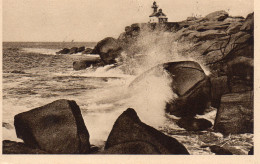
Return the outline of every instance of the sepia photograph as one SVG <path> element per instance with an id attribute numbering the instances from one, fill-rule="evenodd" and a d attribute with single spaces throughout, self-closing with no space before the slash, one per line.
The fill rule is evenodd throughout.
<path id="1" fill-rule="evenodd" d="M 72 0 L 2 0 L 2 7 L 2 152 L 2 156 L 23 155 L 32 155 L 36 156 L 54 155 L 125 155 L 172 155 L 172 159 L 177 155 L 208 155 L 213 156 L 254 155 L 254 13 L 254 0 L 188 0 Z"/>

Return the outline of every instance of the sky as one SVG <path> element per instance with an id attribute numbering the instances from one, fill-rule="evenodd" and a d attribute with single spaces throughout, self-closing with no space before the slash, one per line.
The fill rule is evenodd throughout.
<path id="1" fill-rule="evenodd" d="M 3 18 L 2 23 L 3 41 L 80 41 L 98 41 L 109 36 L 117 38 L 119 34 L 123 32 L 125 27 L 134 23 L 148 22 L 149 16 L 152 12 L 151 6 L 154 0 L 2 0 L 3 5 L 2 14 Z M 192 15 L 199 15 L 204 16 L 212 12 L 220 10 L 225 10 L 232 16 L 243 16 L 245 17 L 254 10 L 254 5 L 253 0 L 156 0 L 159 6 L 167 16 L 169 21 L 181 21 Z"/>

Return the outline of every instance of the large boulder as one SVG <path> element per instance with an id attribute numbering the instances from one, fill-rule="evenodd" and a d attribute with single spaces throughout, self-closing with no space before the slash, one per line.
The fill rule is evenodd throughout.
<path id="1" fill-rule="evenodd" d="M 121 46 L 119 44 L 116 39 L 115 39 L 111 37 L 107 37 L 99 42 L 97 44 L 93 50 L 92 54 L 99 54 L 101 59 L 104 63 L 105 64 L 112 64 L 116 62 L 116 60 L 115 60 L 120 54 L 122 50 Z"/>
<path id="2" fill-rule="evenodd" d="M 177 140 L 162 133 L 152 127 L 147 125 L 140 120 L 136 113 L 134 109 L 129 108 L 121 114 L 115 123 L 108 137 L 105 147 L 105 153 L 107 152 L 117 154 L 123 153 L 132 154 L 189 154 L 186 148 L 180 143 Z"/>
<path id="3" fill-rule="evenodd" d="M 221 99 L 221 104 L 219 109 L 218 109 L 215 121 L 214 126 L 215 131 L 220 132 L 224 134 L 232 134 L 249 133 L 253 133 L 253 94 L 252 90 L 247 92 L 241 93 L 231 93 L 223 95 Z"/>
<path id="4" fill-rule="evenodd" d="M 226 11 L 222 10 L 221 11 L 217 11 L 209 14 L 204 17 L 204 20 L 215 21 L 223 21 L 227 18 L 228 18 L 229 15 Z"/>
<path id="5" fill-rule="evenodd" d="M 210 81 L 208 77 L 198 63 L 191 61 L 182 61 L 180 62 L 172 62 L 163 64 L 164 69 L 166 69 L 172 76 L 172 86 L 173 92 L 179 95 L 177 99 L 173 100 L 166 105 L 166 111 L 174 115 L 179 117 L 186 116 L 194 116 L 197 114 L 203 114 L 205 110 L 210 99 Z"/>
<path id="6" fill-rule="evenodd" d="M 51 154 L 78 154 L 87 153 L 90 151 L 89 134 L 84 123 L 81 113 L 80 109 L 75 101 L 61 99 L 48 104 L 38 108 L 33 109 L 29 111 L 25 112 L 19 114 L 14 117 L 14 123 L 16 131 L 17 137 L 22 139 L 25 144 L 33 148 L 37 148 L 45 151 Z"/>
<path id="7" fill-rule="evenodd" d="M 73 64 L 73 69 L 76 70 L 82 70 L 87 68 L 91 66 L 91 65 L 94 66 L 100 63 L 102 61 L 99 59 L 89 59 L 87 60 L 74 61 Z"/>
<path id="8" fill-rule="evenodd" d="M 48 154 L 48 153 L 42 150 L 38 149 L 32 148 L 24 144 L 25 143 L 11 141 L 7 140 L 4 140 L 3 143 L 3 148 L 2 150 L 3 154 Z"/>

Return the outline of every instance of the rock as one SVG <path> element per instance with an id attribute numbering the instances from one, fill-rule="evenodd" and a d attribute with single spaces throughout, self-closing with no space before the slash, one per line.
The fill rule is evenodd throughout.
<path id="1" fill-rule="evenodd" d="M 84 54 L 92 54 L 93 49 L 89 48 L 87 48 L 81 53 Z"/>
<path id="2" fill-rule="evenodd" d="M 248 153 L 248 155 L 254 155 L 254 147 L 252 147 Z"/>
<path id="3" fill-rule="evenodd" d="M 120 153 L 137 154 L 189 154 L 185 147 L 175 139 L 164 134 L 160 132 L 152 127 L 145 124 L 140 120 L 136 113 L 134 109 L 129 108 L 122 113 L 116 121 L 108 137 L 105 147 L 105 151 L 109 151 L 107 152 L 112 153 L 118 154 Z"/>
<path id="4" fill-rule="evenodd" d="M 254 66 L 254 61 L 252 58 L 242 57 L 244 56 L 239 56 L 227 63 L 227 71 L 228 79 L 231 90 L 231 92 L 241 92 L 253 90 Z"/>
<path id="5" fill-rule="evenodd" d="M 57 52 L 55 53 L 57 54 L 67 54 L 71 51 L 69 50 L 71 49 L 65 48 Z"/>
<path id="6" fill-rule="evenodd" d="M 209 121 L 205 119 L 198 119 L 191 117 L 184 117 L 177 121 L 177 125 L 182 128 L 186 129 L 188 131 L 202 131 L 207 129 L 211 127 L 212 127 L 212 123 Z"/>
<path id="7" fill-rule="evenodd" d="M 6 128 L 7 129 L 13 129 L 13 126 L 11 124 L 4 122 L 2 122 L 2 127 Z"/>
<path id="8" fill-rule="evenodd" d="M 74 54 L 78 52 L 78 48 L 76 47 L 72 47 L 69 52 L 69 54 Z"/>
<path id="9" fill-rule="evenodd" d="M 81 48 L 80 46 L 77 50 L 77 52 L 81 52 L 85 51 L 85 47 L 83 45 Z"/>
<path id="10" fill-rule="evenodd" d="M 210 78 L 211 84 L 211 106 L 217 108 L 219 108 L 221 100 L 221 96 L 224 94 L 228 93 L 230 90 L 228 84 L 227 76 L 220 76 L 222 77 L 218 77 Z"/>
<path id="11" fill-rule="evenodd" d="M 211 146 L 209 146 L 210 150 L 217 155 L 233 155 L 231 151 L 230 153 L 230 151 L 225 149 L 222 147 L 215 145 Z"/>
<path id="12" fill-rule="evenodd" d="M 42 150 L 29 147 L 23 143 L 19 142 L 10 141 L 8 140 L 4 140 L 3 143 L 3 150 L 2 148 L 3 152 L 1 153 L 6 154 L 48 154 L 48 153 Z"/>
<path id="13" fill-rule="evenodd" d="M 10 73 L 23 74 L 25 74 L 25 72 L 20 70 L 14 70 Z"/>
<path id="14" fill-rule="evenodd" d="M 105 64 L 112 64 L 116 62 L 115 60 L 120 54 L 122 50 L 121 46 L 119 44 L 116 39 L 115 39 L 111 37 L 108 37 L 98 42 L 94 49 L 92 53 L 97 54 L 99 54 L 101 59 L 104 63 Z"/>
<path id="15" fill-rule="evenodd" d="M 61 99 L 48 104 L 38 108 L 33 109 L 29 111 L 25 112 L 19 114 L 14 117 L 14 123 L 16 131 L 17 137 L 22 139 L 26 145 L 43 150 L 51 154 L 81 154 L 90 152 L 89 134 L 87 130 L 82 117 L 81 112 L 78 106 L 75 101 Z"/>
<path id="16" fill-rule="evenodd" d="M 243 24 L 239 22 L 235 22 L 231 24 L 230 24 L 226 31 L 226 33 L 230 35 L 233 34 L 238 33 L 239 32 L 242 25 Z"/>
<path id="17" fill-rule="evenodd" d="M 92 59 L 94 60 L 87 59 L 89 60 L 74 61 L 73 64 L 73 69 L 76 70 L 82 70 L 87 68 L 91 66 L 91 65 L 94 66 L 100 63 L 102 61 L 99 59 Z"/>
<path id="18" fill-rule="evenodd" d="M 221 104 L 219 109 L 218 109 L 215 121 L 214 126 L 215 131 L 220 132 L 224 134 L 234 134 L 249 133 L 253 133 L 253 94 L 252 90 L 247 92 L 241 93 L 232 93 L 226 94 L 221 97 Z"/>
<path id="19" fill-rule="evenodd" d="M 227 18 L 228 18 L 229 15 L 226 11 L 222 10 L 221 11 L 217 11 L 209 14 L 204 17 L 204 20 L 215 21 L 223 21 Z"/>
<path id="20" fill-rule="evenodd" d="M 252 34 L 254 30 L 254 13 L 251 13 L 250 15 L 249 13 L 245 21 L 240 29 L 242 31 L 246 31 L 251 33 Z"/>
<path id="21" fill-rule="evenodd" d="M 203 70 L 198 63 L 191 61 L 184 61 L 180 62 L 174 62 L 166 63 L 162 66 L 171 74 L 173 79 L 172 86 L 173 92 L 177 94 L 178 98 L 166 104 L 166 111 L 174 115 L 179 117 L 186 116 L 194 116 L 197 114 L 203 114 L 207 105 L 210 100 L 210 83 L 209 79 L 206 75 Z"/>

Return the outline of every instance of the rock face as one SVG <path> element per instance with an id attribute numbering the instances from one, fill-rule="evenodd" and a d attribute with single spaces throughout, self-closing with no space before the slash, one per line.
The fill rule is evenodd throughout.
<path id="1" fill-rule="evenodd" d="M 239 93 L 231 93 L 223 95 L 221 99 L 221 103 L 220 107 L 217 112 L 217 115 L 215 121 L 214 127 L 215 131 L 220 132 L 224 134 L 228 134 L 249 133 L 253 133 L 253 94 L 252 90 L 247 92 Z"/>
<path id="2" fill-rule="evenodd" d="M 99 54 L 101 59 L 104 63 L 105 64 L 112 64 L 116 62 L 115 60 L 120 54 L 122 50 L 121 46 L 119 44 L 116 39 L 115 39 L 111 37 L 107 37 L 99 42 L 97 44 L 93 50 L 93 52 L 91 53 L 98 54 Z"/>
<path id="3" fill-rule="evenodd" d="M 3 143 L 3 154 L 48 154 L 48 153 L 39 149 L 37 149 L 29 147 L 23 143 L 16 142 L 7 140 L 4 140 Z"/>
<path id="4" fill-rule="evenodd" d="M 189 154 L 185 147 L 175 139 L 166 135 L 147 125 L 142 122 L 141 121 L 134 110 L 129 108 L 121 114 L 115 123 L 110 133 L 105 146 L 105 153 L 110 153 L 119 154 L 123 153 L 130 154 Z"/>
<path id="5" fill-rule="evenodd" d="M 23 139 L 24 143 L 29 146 L 33 148 L 37 148 L 45 151 L 51 154 L 77 154 L 88 153 L 90 149 L 89 136 L 88 132 L 85 125 L 79 108 L 75 101 L 63 100 L 58 100 L 44 106 L 37 108 L 31 110 L 26 112 L 21 113 L 15 116 L 14 121 L 17 137 Z"/>
<path id="6" fill-rule="evenodd" d="M 212 127 L 212 123 L 209 121 L 205 119 L 198 119 L 190 117 L 185 117 L 178 120 L 177 125 L 182 128 L 186 129 L 188 131 L 201 131 L 206 130 L 211 127 Z"/>
<path id="7" fill-rule="evenodd" d="M 174 115 L 179 117 L 188 116 L 194 116 L 197 114 L 203 114 L 207 105 L 210 100 L 210 83 L 209 79 L 205 74 L 203 70 L 198 63 L 191 61 L 185 61 L 181 62 L 174 62 L 166 63 L 162 66 L 171 74 L 173 79 L 172 86 L 173 92 L 177 94 L 179 97 L 166 105 L 166 111 Z"/>
<path id="8" fill-rule="evenodd" d="M 91 65 L 94 66 L 101 62 L 100 59 L 96 59 L 90 60 L 91 59 L 87 60 L 75 61 L 73 63 L 73 69 L 76 70 L 82 70 L 87 68 L 91 66 Z"/>

